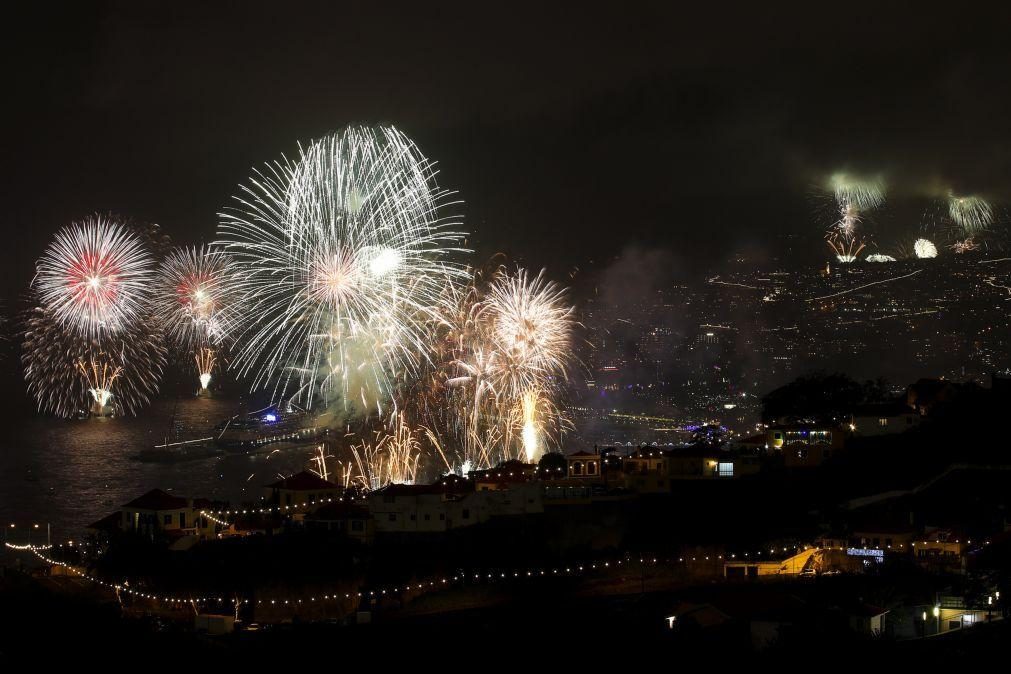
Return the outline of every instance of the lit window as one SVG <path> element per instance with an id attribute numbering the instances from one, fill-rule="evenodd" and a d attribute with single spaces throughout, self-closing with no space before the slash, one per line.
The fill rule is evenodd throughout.
<path id="1" fill-rule="evenodd" d="M 890 421 L 886 418 L 879 418 L 879 426 L 884 427 L 888 426 L 888 421 Z"/>
<path id="2" fill-rule="evenodd" d="M 733 477 L 734 473 L 734 464 L 731 462 L 718 462 L 718 473 L 719 477 Z"/>

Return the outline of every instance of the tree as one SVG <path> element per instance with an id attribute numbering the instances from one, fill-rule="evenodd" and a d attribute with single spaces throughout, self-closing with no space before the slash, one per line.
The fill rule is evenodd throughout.
<path id="1" fill-rule="evenodd" d="M 548 452 L 541 457 L 538 463 L 538 473 L 542 478 L 563 477 L 567 475 L 568 467 L 567 460 L 563 454 L 556 452 Z"/>
<path id="2" fill-rule="evenodd" d="M 865 399 L 866 388 L 842 373 L 831 373 L 817 372 L 800 378 L 774 390 L 763 398 L 763 421 L 770 423 L 781 423 L 801 420 L 820 423 L 839 422 L 852 413 L 854 407 Z"/>

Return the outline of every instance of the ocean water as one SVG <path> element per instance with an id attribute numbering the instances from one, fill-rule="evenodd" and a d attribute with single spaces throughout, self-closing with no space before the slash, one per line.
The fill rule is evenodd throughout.
<path id="1" fill-rule="evenodd" d="M 260 500 L 266 484 L 310 466 L 313 450 L 311 446 L 291 447 L 249 455 L 228 455 L 174 463 L 143 463 L 130 458 L 142 450 L 164 442 L 166 437 L 182 439 L 206 437 L 217 423 L 245 410 L 245 403 L 237 398 L 206 398 L 186 397 L 176 400 L 159 400 L 136 417 L 64 421 L 30 414 L 8 425 L 8 436 L 0 442 L 0 519 L 7 539 L 24 543 L 31 528 L 33 542 L 44 540 L 47 523 L 50 527 L 54 543 L 78 538 L 87 525 L 118 509 L 121 505 L 155 487 L 180 495 L 225 500 L 235 503 Z"/>

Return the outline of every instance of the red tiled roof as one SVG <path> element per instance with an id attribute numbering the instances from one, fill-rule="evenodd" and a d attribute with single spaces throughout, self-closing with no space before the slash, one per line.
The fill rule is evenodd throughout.
<path id="1" fill-rule="evenodd" d="M 123 508 L 128 508 L 144 510 L 175 510 L 188 507 L 188 502 L 186 498 L 172 495 L 160 489 L 153 489 L 143 495 L 124 505 Z"/>
<path id="2" fill-rule="evenodd" d="M 276 489 L 282 489 L 298 491 L 319 490 L 330 490 L 339 488 L 337 485 L 321 478 L 313 473 L 306 471 L 301 472 L 267 486 L 267 488 Z"/>

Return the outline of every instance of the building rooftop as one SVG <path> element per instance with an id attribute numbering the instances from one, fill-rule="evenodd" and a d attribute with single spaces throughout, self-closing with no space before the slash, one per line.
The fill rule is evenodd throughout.
<path id="1" fill-rule="evenodd" d="M 143 510 L 175 510 L 189 507 L 189 503 L 187 499 L 182 497 L 172 495 L 160 489 L 156 488 L 122 506 L 124 508 L 129 508 Z"/>
<path id="2" fill-rule="evenodd" d="M 320 490 L 327 490 L 338 489 L 339 486 L 320 477 L 308 471 L 301 472 L 279 481 L 266 486 L 267 488 L 276 489 L 281 489 L 297 491 Z"/>

